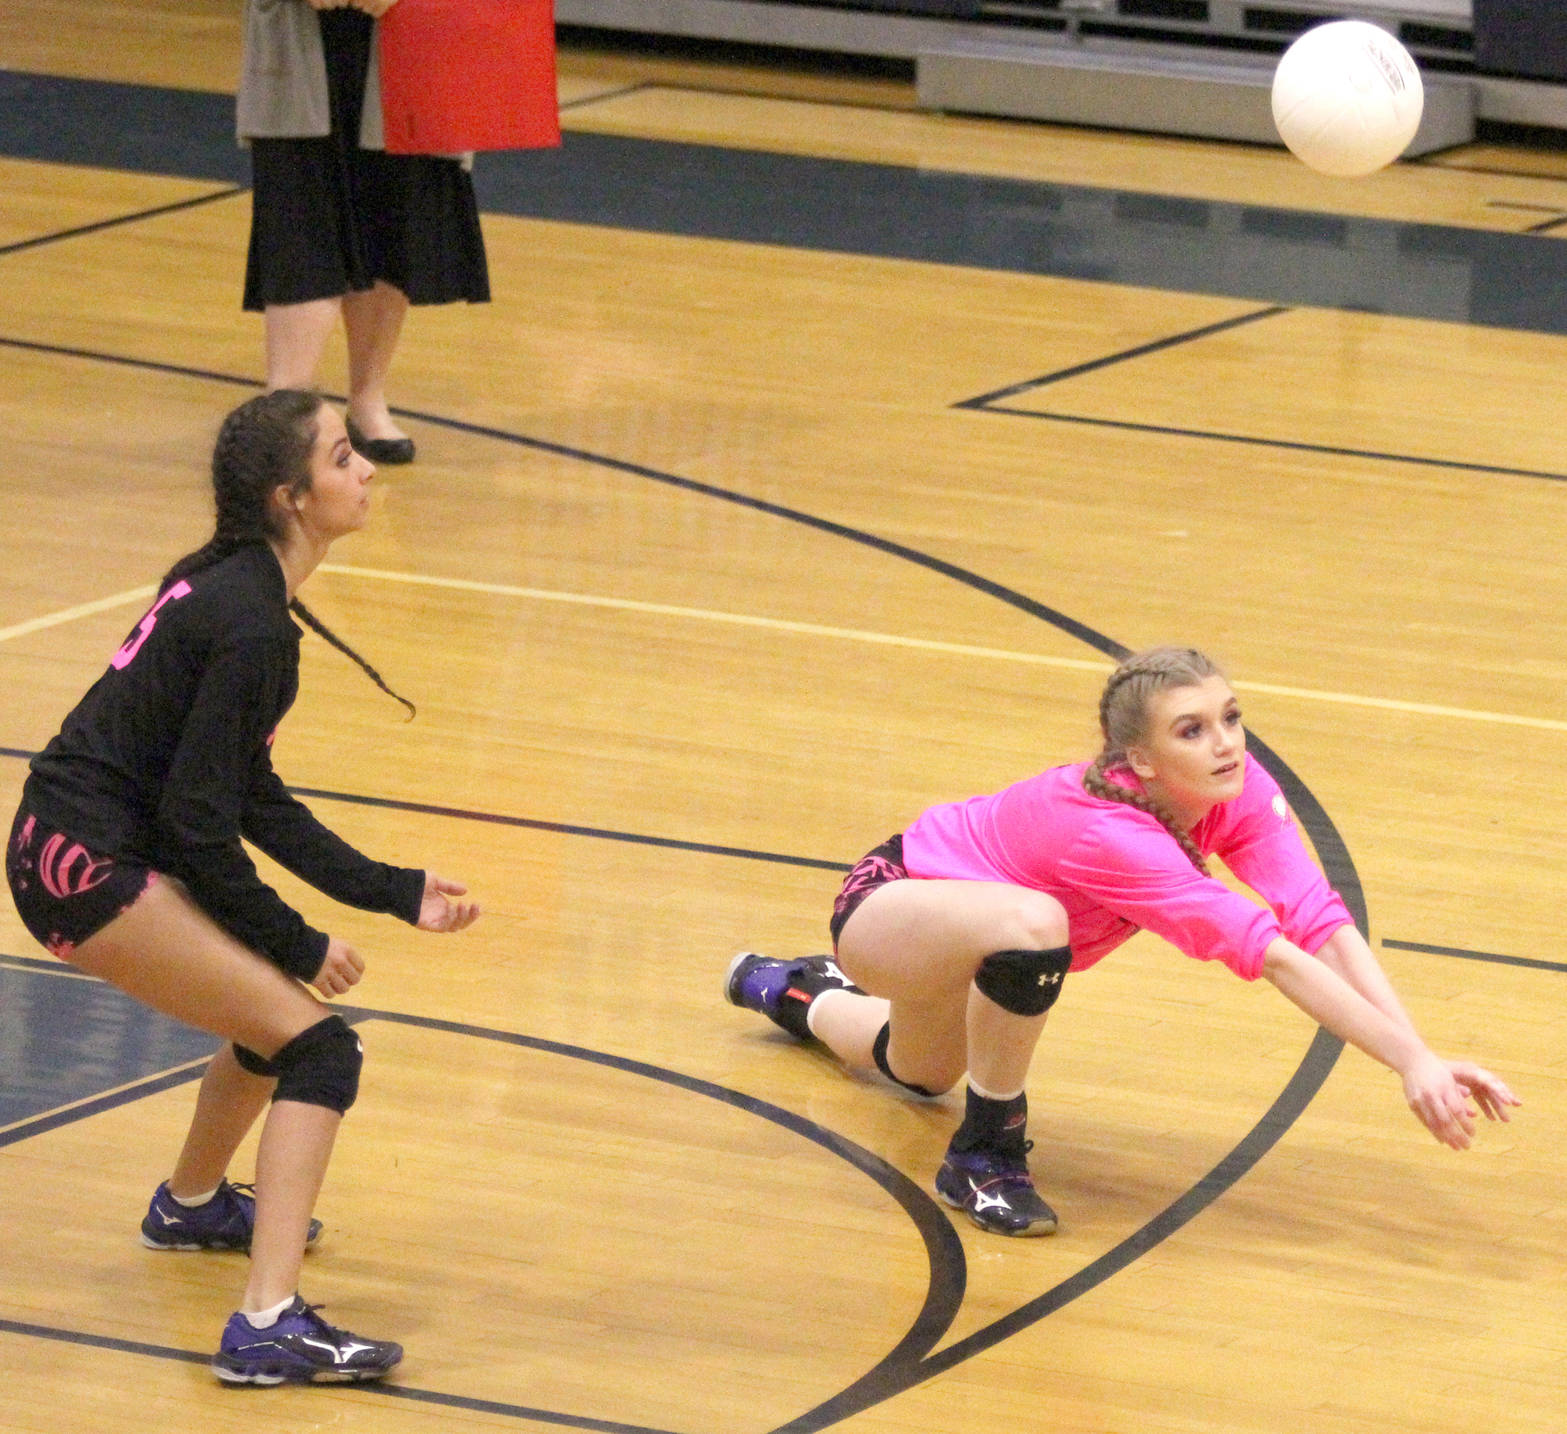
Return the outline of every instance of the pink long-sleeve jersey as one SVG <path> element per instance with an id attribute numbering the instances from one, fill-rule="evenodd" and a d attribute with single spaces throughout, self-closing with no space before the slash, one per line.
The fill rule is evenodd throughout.
<path id="1" fill-rule="evenodd" d="M 1235 875 L 1267 901 L 1266 909 L 1195 869 L 1176 841 L 1154 817 L 1127 805 L 1092 797 L 1081 784 L 1087 763 L 1052 768 L 993 794 L 929 808 L 904 833 L 903 856 L 910 876 L 1007 882 L 1047 892 L 1067 910 L 1073 971 L 1091 967 L 1140 928 L 1151 930 L 1194 959 L 1219 960 L 1247 981 L 1260 976 L 1265 948 L 1280 934 L 1312 954 L 1352 917 L 1306 851 L 1276 780 L 1248 755 L 1242 794 L 1210 811 L 1190 834 L 1205 855 L 1217 855 Z M 1109 778 L 1140 791 L 1138 779 L 1128 771 L 1114 771 Z"/>

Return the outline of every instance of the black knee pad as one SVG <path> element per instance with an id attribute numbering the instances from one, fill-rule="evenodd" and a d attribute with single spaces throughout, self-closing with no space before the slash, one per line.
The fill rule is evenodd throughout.
<path id="1" fill-rule="evenodd" d="M 942 1093 L 917 1084 L 903 1080 L 891 1070 L 887 1057 L 887 1050 L 890 1039 L 890 1021 L 883 1024 L 873 1044 L 872 1054 L 876 1065 L 883 1075 L 896 1084 L 922 1097 L 935 1098 Z"/>
<path id="2" fill-rule="evenodd" d="M 275 1078 L 280 1074 L 276 1064 L 250 1049 L 234 1043 L 232 1047 L 235 1059 L 242 1069 L 256 1076 Z"/>
<path id="3" fill-rule="evenodd" d="M 1071 950 L 1067 947 L 1045 950 L 1013 950 L 994 953 L 986 957 L 974 977 L 978 990 L 1005 1010 L 1024 1016 L 1037 1016 L 1049 1010 L 1059 995 L 1062 983 L 1071 963 Z"/>
<path id="4" fill-rule="evenodd" d="M 344 1114 L 356 1101 L 362 1060 L 362 1047 L 359 1039 L 340 1016 L 332 1015 L 305 1030 L 286 1044 L 271 1061 L 278 1071 L 278 1084 L 273 1098 L 320 1106 Z"/>

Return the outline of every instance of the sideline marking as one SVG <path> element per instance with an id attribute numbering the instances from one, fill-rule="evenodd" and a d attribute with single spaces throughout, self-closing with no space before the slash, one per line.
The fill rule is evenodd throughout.
<path id="1" fill-rule="evenodd" d="M 322 564 L 318 571 L 344 576 L 647 614 L 754 627 L 773 631 L 1049 667 L 1056 669 L 1107 674 L 1114 665 L 1105 661 L 1047 655 L 708 609 L 457 578 L 450 578 L 349 565 Z M 1567 732 L 1567 721 L 1251 681 L 1235 681 L 1238 691 L 1414 714 L 1562 732 Z"/>
<path id="2" fill-rule="evenodd" d="M 88 616 L 136 602 L 144 602 L 156 595 L 156 584 L 148 584 L 121 593 L 60 610 L 54 613 L 31 619 L 0 629 L 0 642 L 57 626 Z"/>

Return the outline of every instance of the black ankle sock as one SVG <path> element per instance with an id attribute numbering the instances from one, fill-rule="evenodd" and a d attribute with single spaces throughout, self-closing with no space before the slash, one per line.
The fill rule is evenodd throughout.
<path id="1" fill-rule="evenodd" d="M 1027 1119 L 1027 1096 L 1022 1092 L 1009 1099 L 997 1099 L 978 1094 L 971 1084 L 966 1091 L 966 1110 L 964 1120 L 952 1139 L 951 1146 L 958 1151 L 970 1151 L 979 1149 L 1022 1150 Z"/>

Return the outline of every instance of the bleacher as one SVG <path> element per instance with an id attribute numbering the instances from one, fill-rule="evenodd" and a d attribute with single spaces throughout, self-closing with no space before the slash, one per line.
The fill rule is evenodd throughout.
<path id="1" fill-rule="evenodd" d="M 1426 91 L 1425 116 L 1409 153 L 1421 154 L 1471 140 L 1483 122 L 1567 131 L 1567 0 L 1379 0 L 1359 6 L 1336 0 L 894 0 L 556 0 L 558 23 L 636 33 L 912 61 L 919 103 L 925 108 L 1275 144 L 1268 101 L 1272 69 L 1287 43 L 1314 23 L 1348 17 L 1371 20 L 1395 34 L 1421 65 Z"/>

